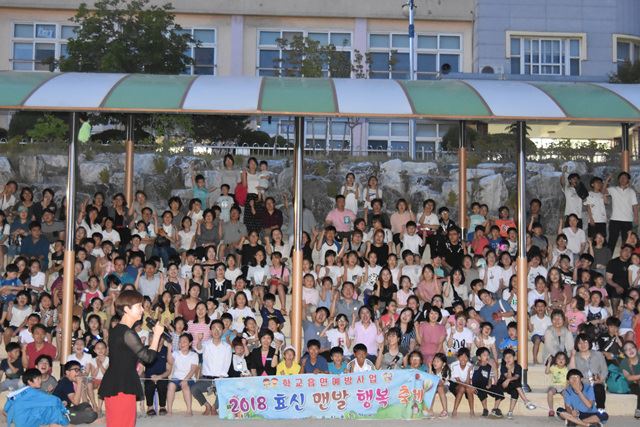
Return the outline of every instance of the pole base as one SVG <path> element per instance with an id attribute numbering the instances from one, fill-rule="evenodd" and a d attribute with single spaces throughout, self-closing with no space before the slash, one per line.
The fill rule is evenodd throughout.
<path id="1" fill-rule="evenodd" d="M 531 389 L 529 385 L 528 384 L 528 369 L 523 369 L 522 388 L 525 393 L 530 393 L 531 391 Z"/>

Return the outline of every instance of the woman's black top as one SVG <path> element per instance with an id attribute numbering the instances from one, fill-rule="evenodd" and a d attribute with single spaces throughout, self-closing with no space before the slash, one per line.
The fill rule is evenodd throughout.
<path id="1" fill-rule="evenodd" d="M 110 330 L 109 339 L 109 353 L 110 361 L 109 366 L 103 377 L 98 393 L 102 399 L 109 397 L 115 396 L 119 393 L 132 394 L 136 396 L 136 400 L 142 400 L 144 396 L 143 391 L 136 368 L 138 361 L 146 364 L 150 364 L 155 360 L 157 352 L 146 347 L 142 343 L 136 332 L 131 328 L 123 324 L 119 324 Z"/>
<path id="2" fill-rule="evenodd" d="M 384 243 L 380 246 L 377 246 L 373 243 L 370 248 L 370 252 L 374 252 L 377 256 L 377 260 L 376 265 L 383 266 L 387 265 L 387 261 L 389 256 L 389 248 L 388 244 Z"/>
<path id="3" fill-rule="evenodd" d="M 276 367 L 272 367 L 272 361 L 276 351 L 273 347 L 270 347 L 267 356 L 265 364 L 263 366 L 262 359 L 262 347 L 258 347 L 251 351 L 247 359 L 247 364 L 249 369 L 256 369 L 256 376 L 262 376 L 265 371 L 267 375 L 276 375 Z"/>

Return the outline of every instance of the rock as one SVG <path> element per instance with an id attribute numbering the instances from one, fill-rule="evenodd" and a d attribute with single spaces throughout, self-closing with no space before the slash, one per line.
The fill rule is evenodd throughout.
<path id="1" fill-rule="evenodd" d="M 561 170 L 565 167 L 567 168 L 567 172 L 568 174 L 573 173 L 577 173 L 581 175 L 587 173 L 587 168 L 585 163 L 583 162 L 579 162 L 570 161 L 562 163 L 562 164 L 560 168 Z"/>
<path id="2" fill-rule="evenodd" d="M 9 180 L 14 178 L 15 176 L 11 164 L 8 159 L 9 158 L 4 157 L 0 157 L 0 183 L 4 183 Z"/>
<path id="3" fill-rule="evenodd" d="M 44 167 L 43 162 L 39 161 L 38 158 L 40 156 L 20 156 L 18 163 L 18 171 L 22 181 L 26 182 L 30 184 L 41 183 L 42 181 L 42 174 Z"/>
<path id="4" fill-rule="evenodd" d="M 433 171 L 437 170 L 438 167 L 436 163 L 432 162 L 403 162 L 402 169 L 411 175 L 424 175 L 428 174 Z"/>
<path id="5" fill-rule="evenodd" d="M 467 168 L 467 179 L 480 178 L 491 175 L 495 174 L 495 171 L 490 169 L 472 168 Z M 457 178 L 459 173 L 459 168 L 455 168 L 450 170 L 450 178 Z"/>
<path id="6" fill-rule="evenodd" d="M 134 171 L 135 175 L 157 175 L 154 159 L 156 158 L 156 155 L 151 153 L 143 153 L 139 154 L 135 154 L 134 161 Z"/>
<path id="7" fill-rule="evenodd" d="M 68 165 L 68 156 L 62 155 L 39 155 L 38 158 L 47 168 L 54 168 L 67 169 Z"/>
<path id="8" fill-rule="evenodd" d="M 110 177 L 112 170 L 109 163 L 101 162 L 90 162 L 83 162 L 79 164 L 79 177 L 83 185 L 102 184 L 108 184 L 110 181 Z M 106 182 L 102 182 L 102 175 L 105 170 L 107 171 L 109 180 Z"/>
<path id="9" fill-rule="evenodd" d="M 545 163 L 535 163 L 527 162 L 526 165 L 527 172 L 539 173 L 546 172 L 551 172 L 555 171 L 555 169 L 553 165 Z"/>
<path id="10" fill-rule="evenodd" d="M 507 189 L 502 174 L 495 174 L 480 179 L 479 184 L 480 188 L 477 196 L 478 202 L 487 204 L 490 211 L 495 211 L 506 202 L 508 195 Z"/>

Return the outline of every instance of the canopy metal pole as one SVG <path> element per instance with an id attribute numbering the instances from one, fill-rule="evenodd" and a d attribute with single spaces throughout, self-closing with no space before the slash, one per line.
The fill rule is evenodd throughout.
<path id="1" fill-rule="evenodd" d="M 74 242 L 75 222 L 76 171 L 76 163 L 77 113 L 73 111 L 70 115 L 70 140 L 68 150 L 68 169 L 66 199 L 66 224 L 65 247 L 63 264 L 62 315 L 62 347 L 59 351 L 62 361 L 66 361 L 71 352 L 72 324 L 74 298 L 74 284 L 75 276 L 74 272 L 75 260 Z"/>
<path id="2" fill-rule="evenodd" d="M 134 190 L 133 189 L 134 167 L 134 118 L 132 114 L 127 115 L 125 150 L 125 198 L 128 205 L 133 203 Z"/>
<path id="3" fill-rule="evenodd" d="M 415 30 L 414 22 L 415 12 L 415 7 L 414 0 L 408 0 L 407 7 L 408 5 L 408 14 L 409 24 L 408 28 L 409 48 L 409 80 L 415 80 L 416 76 L 416 69 Z M 415 160 L 416 156 L 416 123 L 415 119 L 410 119 L 409 124 L 409 156 L 411 160 Z"/>
<path id="4" fill-rule="evenodd" d="M 630 160 L 629 139 L 630 123 L 621 123 L 622 130 L 621 145 L 622 152 L 621 153 L 621 167 L 622 171 L 629 173 L 630 171 Z"/>
<path id="5" fill-rule="evenodd" d="M 459 123 L 459 148 L 458 152 L 459 164 L 459 213 L 458 220 L 462 235 L 462 238 L 466 240 L 466 233 L 465 232 L 467 227 L 466 220 L 467 190 L 467 176 L 466 172 L 467 168 L 466 137 L 466 121 L 462 120 Z"/>
<path id="6" fill-rule="evenodd" d="M 303 169 L 304 137 L 305 133 L 303 117 L 295 117 L 294 167 L 293 192 L 293 256 L 292 299 L 291 322 L 291 336 L 292 344 L 296 351 L 296 358 L 299 359 L 302 353 L 302 322 L 303 318 L 302 301 L 302 263 L 303 259 L 302 236 L 303 190 Z"/>
<path id="7" fill-rule="evenodd" d="M 526 136 L 526 122 L 520 120 L 517 124 L 517 192 L 518 232 L 518 252 L 516 268 L 517 268 L 517 313 L 518 355 L 518 360 L 523 370 L 522 384 L 525 391 L 530 391 L 527 380 L 528 360 L 528 288 L 527 277 L 528 269 L 526 253 L 526 176 L 526 154 L 525 150 Z"/>

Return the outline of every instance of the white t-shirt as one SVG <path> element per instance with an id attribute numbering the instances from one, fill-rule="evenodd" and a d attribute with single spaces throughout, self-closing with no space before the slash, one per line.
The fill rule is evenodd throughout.
<path id="1" fill-rule="evenodd" d="M 363 276 L 364 272 L 363 268 L 358 265 L 354 266 L 356 267 L 351 268 L 347 268 L 347 281 L 349 281 L 357 285 L 357 281 Z"/>
<path id="2" fill-rule="evenodd" d="M 544 336 L 547 329 L 551 324 L 551 320 L 549 316 L 545 315 L 541 318 L 536 314 L 530 317 L 530 321 L 533 327 L 532 335 Z"/>
<path id="3" fill-rule="evenodd" d="M 402 251 L 409 250 L 415 254 L 419 254 L 419 248 L 422 243 L 422 238 L 417 234 L 412 235 L 404 234 L 402 241 Z"/>
<path id="4" fill-rule="evenodd" d="M 473 365 L 468 362 L 463 369 L 460 364 L 460 363 L 457 361 L 451 364 L 451 379 L 458 381 L 458 379 L 462 381 L 466 381 L 473 369 Z"/>
<path id="5" fill-rule="evenodd" d="M 588 198 L 584 200 L 584 205 L 590 207 L 592 216 L 595 223 L 607 223 L 607 217 L 603 194 L 595 192 L 589 192 Z"/>
<path id="6" fill-rule="evenodd" d="M 191 248 L 191 244 L 195 235 L 195 231 L 191 230 L 185 232 L 184 230 L 180 230 L 178 233 L 179 246 L 179 250 L 188 250 Z"/>
<path id="7" fill-rule="evenodd" d="M 535 289 L 535 281 L 536 277 L 540 276 L 544 276 L 545 280 L 548 274 L 548 270 L 544 267 L 540 265 L 536 267 L 530 267 L 528 273 L 528 289 L 531 290 Z"/>
<path id="8" fill-rule="evenodd" d="M 582 208 L 582 200 L 578 195 L 575 188 L 570 186 L 566 182 L 563 190 L 565 195 L 565 210 L 564 215 L 567 216 L 571 214 L 574 214 L 581 218 Z"/>
<path id="9" fill-rule="evenodd" d="M 43 290 L 46 283 L 46 277 L 45 273 L 41 272 L 39 272 L 34 275 L 30 276 L 30 282 L 31 286 L 38 288 L 39 290 Z"/>
<path id="10" fill-rule="evenodd" d="M 338 279 L 342 276 L 343 270 L 341 267 L 333 265 L 334 266 L 325 266 L 320 269 L 318 277 L 320 280 L 326 277 L 330 277 L 334 286 L 338 285 Z"/>
<path id="11" fill-rule="evenodd" d="M 586 242 L 586 235 L 583 229 L 578 228 L 575 233 L 570 227 L 566 227 L 561 230 L 567 237 L 567 247 L 572 253 L 577 254 L 581 253 L 581 245 Z"/>
<path id="12" fill-rule="evenodd" d="M 332 250 L 337 254 L 339 252 L 337 242 L 335 241 L 330 245 L 326 242 L 324 242 L 321 246 L 319 253 L 318 262 L 319 260 L 318 264 L 323 266 L 325 261 L 325 255 L 327 251 Z"/>
<path id="13" fill-rule="evenodd" d="M 115 245 L 119 244 L 121 240 L 121 238 L 119 232 L 114 229 L 111 229 L 111 231 L 102 230 L 103 241 L 109 241 Z"/>
<path id="14" fill-rule="evenodd" d="M 498 290 L 502 276 L 502 267 L 498 265 L 495 265 L 491 267 L 487 267 L 483 268 L 480 272 L 480 278 L 484 280 L 485 271 L 487 272 L 486 277 L 485 286 L 484 288 L 490 292 L 494 293 Z M 504 285 L 508 285 L 508 281 L 507 283 Z"/>
<path id="15" fill-rule="evenodd" d="M 437 215 L 436 214 L 432 212 L 432 213 L 422 218 L 422 214 L 418 215 L 419 226 L 420 225 L 437 225 L 439 224 L 439 220 Z"/>
<path id="16" fill-rule="evenodd" d="M 420 279 L 422 268 L 422 266 L 418 265 L 406 265 L 402 267 L 402 275 L 406 275 L 410 279 L 413 289 L 417 286 L 421 279 Z"/>
<path id="17" fill-rule="evenodd" d="M 172 355 L 174 360 L 173 366 L 173 370 L 171 375 L 171 379 L 184 380 L 192 368 L 192 365 L 199 365 L 199 359 L 197 353 L 190 350 L 187 354 L 183 354 L 182 352 L 178 351 L 174 351 Z"/>
<path id="18" fill-rule="evenodd" d="M 535 289 L 530 289 L 528 292 L 528 308 L 532 308 L 536 300 L 545 300 L 545 294 L 543 293 L 538 293 L 538 291 L 534 288 Z"/>
<path id="19" fill-rule="evenodd" d="M 25 329 L 21 330 L 19 334 L 19 342 L 21 345 L 25 345 L 30 343 L 34 341 L 32 334 L 26 327 Z"/>
<path id="20" fill-rule="evenodd" d="M 351 356 L 351 351 L 346 345 L 347 331 L 341 333 L 337 328 L 333 328 L 326 331 L 326 336 L 332 348 L 335 347 L 341 347 L 343 350 L 345 356 Z"/>
<path id="21" fill-rule="evenodd" d="M 235 284 L 235 280 L 240 276 L 242 275 L 242 273 L 241 269 L 237 268 L 233 270 L 227 269 L 225 272 L 225 279 L 229 280 L 232 284 Z"/>
<path id="22" fill-rule="evenodd" d="M 363 287 L 363 291 L 368 289 L 373 291 L 374 287 L 378 280 L 379 275 L 382 267 L 378 265 L 372 266 L 368 265 L 367 274 L 367 281 Z"/>
<path id="23" fill-rule="evenodd" d="M 18 308 L 15 304 L 11 309 L 11 313 L 12 317 L 9 324 L 14 327 L 19 327 L 28 317 L 32 312 L 31 306 L 26 306 L 22 309 Z"/>
<path id="24" fill-rule="evenodd" d="M 96 374 L 95 379 L 102 379 L 104 375 L 104 371 L 97 370 L 97 363 L 95 358 L 92 358 L 88 365 L 89 366 L 96 370 Z M 103 363 L 102 364 L 105 373 L 109 366 L 109 357 L 105 357 L 105 359 Z"/>
<path id="25" fill-rule="evenodd" d="M 445 340 L 445 344 L 449 352 L 455 355 L 459 349 L 466 347 L 470 347 L 470 344 L 473 344 L 474 338 L 473 332 L 468 328 L 464 327 L 462 331 L 458 331 L 454 328 L 452 336 L 453 340 L 453 343 L 451 347 L 449 347 L 448 342 L 450 334 L 449 332 Z"/>
<path id="26" fill-rule="evenodd" d="M 638 204 L 635 190 L 630 186 L 624 189 L 620 187 L 608 187 L 608 193 L 611 197 L 612 209 L 611 220 L 627 222 L 633 222 L 634 218 L 633 213 L 633 206 Z"/>
<path id="27" fill-rule="evenodd" d="M 89 365 L 91 363 L 92 359 L 91 355 L 87 353 L 83 353 L 81 357 L 79 357 L 74 353 L 67 357 L 67 362 L 72 361 L 77 361 L 81 365 L 83 369 L 86 369 Z"/>
<path id="28" fill-rule="evenodd" d="M 235 308 L 229 309 L 228 312 L 233 318 L 232 329 L 239 333 L 243 331 L 245 326 L 244 323 L 245 318 L 250 317 L 255 318 L 253 311 L 248 307 L 244 307 L 243 309 Z"/>

